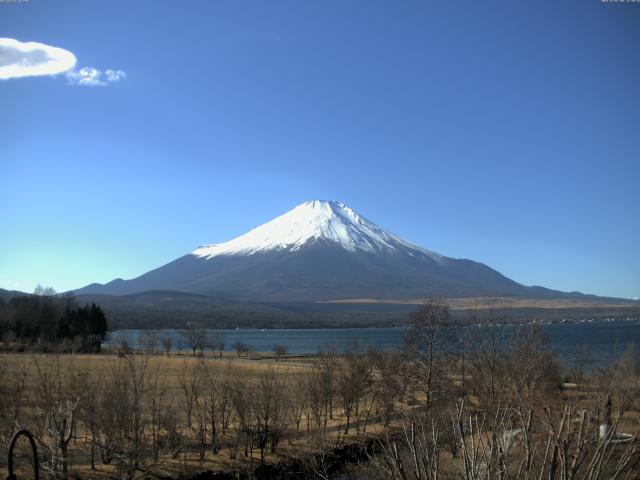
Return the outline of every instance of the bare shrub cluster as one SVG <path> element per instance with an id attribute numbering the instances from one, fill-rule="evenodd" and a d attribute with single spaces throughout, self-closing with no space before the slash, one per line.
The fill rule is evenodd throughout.
<path id="1" fill-rule="evenodd" d="M 370 478 L 430 480 L 456 478 L 468 480 L 493 479 L 597 479 L 640 478 L 640 446 L 637 436 L 640 431 L 640 363 L 634 347 L 630 347 L 619 361 L 603 365 L 588 373 L 583 364 L 578 370 L 580 383 L 567 390 L 561 379 L 561 369 L 549 348 L 548 341 L 536 327 L 504 328 L 502 319 L 494 317 L 491 310 L 480 328 L 466 328 L 458 349 L 452 353 L 442 348 L 444 336 L 452 333 L 443 327 L 448 321 L 447 303 L 435 299 L 427 301 L 414 318 L 411 351 L 413 360 L 406 360 L 414 367 L 417 378 L 412 384 L 415 408 L 403 409 L 397 422 L 385 430 L 384 437 L 379 443 L 381 452 L 371 457 L 376 468 L 369 472 Z"/>

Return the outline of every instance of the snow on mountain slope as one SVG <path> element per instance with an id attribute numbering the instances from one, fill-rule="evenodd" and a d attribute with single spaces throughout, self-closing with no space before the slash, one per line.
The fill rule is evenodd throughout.
<path id="1" fill-rule="evenodd" d="M 209 259 L 222 255 L 248 255 L 275 250 L 280 251 L 297 251 L 303 246 L 318 241 L 324 241 L 334 243 L 351 252 L 361 251 L 373 253 L 378 252 L 401 251 L 410 255 L 425 254 L 436 260 L 442 258 L 440 255 L 409 243 L 379 227 L 342 203 L 314 200 L 300 204 L 288 212 L 228 242 L 201 246 L 192 252 L 193 256 Z"/>

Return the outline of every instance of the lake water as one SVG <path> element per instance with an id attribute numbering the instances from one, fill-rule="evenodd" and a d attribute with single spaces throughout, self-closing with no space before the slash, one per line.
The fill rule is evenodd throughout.
<path id="1" fill-rule="evenodd" d="M 401 347 L 405 336 L 411 331 L 406 328 L 356 328 L 352 329 L 248 329 L 208 331 L 211 336 L 217 331 L 225 338 L 225 350 L 232 351 L 234 342 L 241 341 L 257 352 L 272 352 L 275 345 L 284 345 L 290 354 L 314 354 L 323 349 L 333 348 L 338 352 L 344 352 L 351 341 L 356 340 L 361 346 L 379 349 L 392 349 Z M 635 343 L 640 349 L 640 319 L 623 321 L 602 321 L 540 325 L 540 329 L 548 336 L 552 350 L 562 359 L 570 359 L 575 347 L 583 345 L 589 347 L 593 361 L 615 359 L 625 350 L 630 343 Z M 141 337 L 149 331 L 137 330 L 119 330 L 111 333 L 106 340 L 105 345 L 117 345 L 124 341 L 134 348 Z M 170 336 L 173 340 L 173 349 L 189 349 L 178 330 L 162 330 L 157 332 L 159 337 Z M 479 328 L 504 328 L 514 332 L 518 327 L 508 325 L 503 327 L 491 327 L 485 326 Z"/>

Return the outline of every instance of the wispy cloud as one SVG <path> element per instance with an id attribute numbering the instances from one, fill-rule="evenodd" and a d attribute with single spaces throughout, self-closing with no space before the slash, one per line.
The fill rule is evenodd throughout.
<path id="1" fill-rule="evenodd" d="M 32 76 L 55 75 L 72 69 L 76 63 L 76 56 L 67 50 L 35 42 L 22 42 L 9 38 L 0 38 L 0 79 L 7 79 L 27 77 Z"/>
<path id="2" fill-rule="evenodd" d="M 104 86 L 110 83 L 118 82 L 126 77 L 125 71 L 108 69 L 103 72 L 100 70 L 93 67 L 84 67 L 80 69 L 67 72 L 66 77 L 69 83 L 74 85 L 93 86 Z"/>
<path id="3" fill-rule="evenodd" d="M 102 70 L 92 67 L 76 68 L 77 59 L 73 53 L 64 49 L 36 42 L 22 42 L 9 38 L 0 38 L 0 79 L 4 80 L 32 76 L 56 75 L 66 72 L 66 77 L 69 85 L 94 86 L 102 86 L 118 82 L 126 77 L 126 73 L 120 70 L 110 69 Z"/>
<path id="4" fill-rule="evenodd" d="M 105 71 L 105 74 L 107 82 L 117 82 L 126 77 L 126 73 L 124 72 L 125 71 L 109 69 Z"/>

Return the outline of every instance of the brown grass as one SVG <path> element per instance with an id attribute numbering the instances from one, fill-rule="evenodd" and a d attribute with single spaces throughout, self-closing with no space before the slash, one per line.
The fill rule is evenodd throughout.
<path id="1" fill-rule="evenodd" d="M 613 308 L 628 307 L 636 310 L 640 307 L 638 303 L 625 300 L 579 299 L 546 299 L 499 297 L 470 297 L 468 298 L 447 298 L 447 303 L 452 310 L 484 309 L 497 308 L 510 308 L 514 309 L 525 308 L 547 308 L 551 309 L 578 308 Z M 419 305 L 424 303 L 424 299 L 391 299 L 358 298 L 354 299 L 342 299 L 323 301 L 318 303 L 353 304 L 388 304 Z"/>

